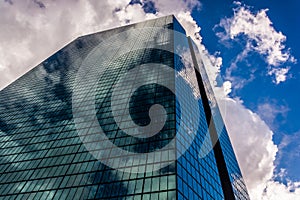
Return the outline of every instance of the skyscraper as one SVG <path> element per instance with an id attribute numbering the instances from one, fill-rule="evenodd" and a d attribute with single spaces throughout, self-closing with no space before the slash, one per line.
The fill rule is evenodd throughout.
<path id="1" fill-rule="evenodd" d="M 173 15 L 85 36 L 78 38 L 34 68 L 0 92 L 1 103 L 0 108 L 0 197 L 10 199 L 168 199 L 249 199 L 248 195 L 227 133 L 201 59 L 201 55 L 193 41 L 185 36 L 185 31 Z"/>

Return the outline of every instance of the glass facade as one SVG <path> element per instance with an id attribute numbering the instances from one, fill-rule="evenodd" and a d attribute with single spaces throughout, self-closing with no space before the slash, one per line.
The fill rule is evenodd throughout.
<path id="1" fill-rule="evenodd" d="M 191 89 L 193 87 L 193 94 L 199 105 L 197 110 L 191 106 L 187 107 L 189 115 L 186 121 L 181 119 L 185 119 L 180 112 L 176 112 L 176 122 L 182 126 L 190 127 L 190 131 L 197 132 L 196 136 L 188 150 L 177 160 L 177 179 L 178 199 L 224 199 L 219 175 L 213 151 L 210 151 L 212 147 L 211 143 L 203 144 L 204 139 L 208 131 L 208 127 L 201 97 L 197 81 L 194 67 L 187 37 L 183 40 L 175 37 L 174 42 L 175 48 L 179 47 L 186 50 L 186 54 L 176 58 L 174 62 L 176 70 L 180 72 L 181 76 L 186 80 L 185 83 L 177 81 L 175 84 L 177 94 L 183 92 L 184 88 L 181 84 L 189 84 Z M 209 152 L 206 156 L 200 159 L 198 155 L 199 151 L 202 146 Z M 185 32 L 179 23 L 174 18 L 174 29 L 185 34 Z M 179 139 L 177 145 L 177 151 L 180 151 L 185 139 Z M 198 125 L 191 124 L 193 118 L 200 117 Z M 183 132 L 176 133 L 183 136 L 183 138 L 189 137 L 189 135 L 184 129 Z M 200 116 L 196 114 L 200 112 Z M 189 62 L 183 60 L 185 60 L 191 61 Z"/>
<path id="2" fill-rule="evenodd" d="M 205 95 L 208 101 L 208 105 L 210 113 L 205 115 L 211 115 L 210 119 L 208 124 L 213 123 L 215 130 L 215 137 L 217 140 L 211 142 L 218 147 L 213 150 L 222 156 L 224 161 L 221 167 L 226 169 L 225 172 L 229 175 L 229 180 L 228 185 L 231 185 L 233 194 L 236 199 L 249 199 L 249 196 L 237 161 L 224 123 L 219 108 L 217 104 L 217 100 L 215 98 L 213 90 L 211 86 L 211 82 L 206 74 L 205 67 L 203 63 L 201 58 L 201 54 L 194 43 L 190 44 L 193 53 L 195 54 L 196 69 L 201 75 L 201 82 L 203 86 L 203 90 L 205 91 Z"/>
<path id="3" fill-rule="evenodd" d="M 226 199 L 221 175 L 213 144 L 203 142 L 209 131 L 203 98 L 195 69 L 195 61 L 200 66 L 201 59 L 197 55 L 197 61 L 193 60 L 191 54 L 195 48 L 188 41 L 188 37 L 183 39 L 171 31 L 161 32 L 159 27 L 185 34 L 184 30 L 173 16 L 164 17 L 81 37 L 73 41 L 4 89 L 0 93 L 0 199 L 150 199 Z M 220 133 L 220 143 L 226 164 L 226 169 L 236 199 L 248 199 L 247 192 L 225 128 Z M 157 134 L 148 137 L 140 137 L 139 133 L 153 122 L 149 110 L 158 103 L 165 110 L 157 116 L 165 123 L 158 129 Z M 78 84 L 76 76 L 79 73 L 95 74 L 96 82 L 89 88 L 90 79 L 85 79 Z M 117 149 L 127 152 L 147 155 L 142 159 L 136 160 L 124 154 L 112 154 Z M 105 62 L 105 72 L 98 74 L 97 64 L 107 55 L 116 55 Z M 117 40 L 110 42 L 111 36 L 126 33 L 127 43 Z M 112 145 L 107 145 L 103 139 L 97 137 L 99 133 L 98 125 Z M 197 105 L 196 110 L 189 98 L 178 98 L 184 94 L 191 94 Z M 105 161 L 96 158 L 100 151 L 108 153 Z M 200 147 L 206 149 L 208 153 L 205 157 L 198 157 Z M 92 95 L 94 112 L 87 104 L 88 95 Z M 151 62 L 152 68 L 141 68 L 135 73 L 128 73 L 140 66 L 146 66 Z M 123 113 L 122 103 L 126 104 L 130 119 Z M 81 67 L 88 62 L 91 71 L 82 71 Z M 99 51 L 98 46 L 104 43 L 107 51 Z M 162 65 L 172 68 L 171 73 L 163 68 L 158 68 Z M 137 89 L 132 88 L 138 81 L 142 83 Z M 167 149 L 152 156 L 150 156 L 159 149 Z M 120 168 L 111 167 L 111 161 Z M 77 113 L 78 118 L 74 118 L 74 109 Z M 95 119 L 89 117 L 95 112 Z M 118 87 L 119 80 L 123 80 L 122 84 Z M 149 132 L 153 131 L 155 127 L 150 127 Z M 206 72 L 200 70 L 202 76 Z M 130 135 L 131 131 L 138 135 Z M 126 94 L 132 94 L 129 99 Z M 164 86 L 170 84 L 171 88 Z M 139 130 L 136 126 L 144 128 Z M 96 140 L 97 146 L 93 146 Z"/>

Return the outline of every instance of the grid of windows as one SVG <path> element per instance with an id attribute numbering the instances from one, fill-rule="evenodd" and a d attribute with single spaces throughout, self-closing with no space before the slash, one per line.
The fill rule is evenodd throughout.
<path id="1" fill-rule="evenodd" d="M 198 68 L 200 74 L 204 85 L 205 91 L 209 101 L 209 106 L 212 114 L 213 122 L 215 125 L 216 131 L 219 137 L 220 146 L 225 163 L 227 172 L 232 186 L 234 195 L 236 199 L 249 199 L 249 196 L 237 161 L 225 126 L 216 100 L 214 94 L 213 90 L 211 86 L 210 80 L 206 74 L 205 67 L 201 59 L 201 54 L 193 42 L 192 47 L 191 47 L 196 56 L 196 61 L 199 67 Z"/>
<path id="2" fill-rule="evenodd" d="M 193 66 L 186 65 L 183 59 L 167 51 L 147 48 L 147 42 L 155 40 L 155 31 L 139 36 L 132 44 L 137 50 L 131 51 L 116 58 L 109 63 L 108 70 L 99 78 L 95 95 L 96 116 L 101 127 L 110 141 L 120 148 L 132 152 L 142 153 L 155 151 L 167 145 L 176 135 L 180 135 L 182 140 L 177 141 L 174 151 L 180 154 L 189 136 L 188 130 L 198 132 L 189 149 L 175 162 L 157 171 L 142 173 L 130 173 L 113 169 L 103 164 L 92 156 L 87 150 L 78 136 L 77 130 L 81 129 L 93 134 L 97 134 L 97 127 L 93 125 L 88 127 L 83 123 L 75 126 L 72 113 L 72 91 L 74 87 L 76 73 L 87 55 L 100 43 L 113 35 L 132 28 L 155 27 L 165 27 L 185 33 L 183 29 L 173 16 L 165 17 L 78 38 L 0 92 L 0 199 L 7 199 L 150 199 L 224 199 L 215 157 L 213 150 L 204 158 L 198 158 L 198 152 L 208 128 L 205 119 L 205 114 L 197 85 Z M 158 103 L 163 106 L 167 114 L 166 123 L 158 134 L 149 138 L 136 138 L 125 133 L 133 129 L 127 120 L 120 121 L 126 128 L 121 130 L 114 120 L 111 107 L 111 102 L 113 87 L 124 74 L 137 66 L 146 63 L 158 63 L 166 65 L 186 74 L 184 78 L 187 84 L 191 85 L 193 89 L 185 92 L 195 93 L 200 110 L 195 110 L 190 105 L 188 120 L 182 121 L 180 105 L 175 96 L 187 88 L 175 80 L 176 76 L 165 77 L 163 71 L 155 73 L 150 70 L 145 72 L 148 80 L 162 80 L 175 85 L 175 95 L 167 88 L 157 84 L 148 84 L 136 89 L 129 101 L 129 110 L 131 118 L 137 125 L 142 126 L 149 124 L 150 120 L 148 113 L 151 106 Z M 226 131 L 221 139 L 224 144 L 224 150 L 228 156 L 228 169 L 230 173 L 237 172 L 236 179 L 240 174 Z M 178 45 L 184 49 L 189 49 L 187 41 L 178 41 L 171 35 L 159 35 L 158 45 L 176 48 Z M 117 92 L 116 99 L 123 99 L 125 94 L 129 93 L 131 88 L 125 86 Z M 245 187 L 242 182 L 236 182 L 232 179 L 236 189 L 241 192 Z M 152 167 L 146 162 L 132 163 L 132 166 Z M 129 85 L 138 79 L 134 76 L 129 76 L 126 81 Z M 196 112 L 200 113 L 199 125 L 192 123 L 194 117 L 198 116 Z M 88 107 L 81 106 L 81 111 L 89 114 Z M 79 93 L 80 98 L 85 98 L 84 93 Z M 179 131 L 178 126 L 186 127 Z M 174 161 L 174 157 L 170 155 L 169 159 Z M 124 48 L 121 43 L 119 48 Z M 206 146 L 208 150 L 212 146 Z"/>
<path id="3" fill-rule="evenodd" d="M 176 185 L 175 164 L 170 165 L 158 171 L 140 174 L 123 172 L 109 168 L 98 161 L 86 150 L 78 136 L 75 126 L 72 117 L 71 97 L 75 74 L 82 61 L 95 46 L 113 34 L 124 30 L 121 28 L 87 36 L 78 39 L 61 50 L 6 88 L 1 92 L 0 121 L 1 128 L 0 137 L 0 191 L 0 198 L 15 199 L 91 199 L 95 198 L 102 199 L 158 199 L 176 199 Z M 99 79 L 97 92 L 95 96 L 96 102 L 97 116 L 102 128 L 114 144 L 129 151 L 140 152 L 152 151 L 165 145 L 175 135 L 175 113 L 174 94 L 164 88 L 154 84 L 140 88 L 134 93 L 130 103 L 131 115 L 137 124 L 147 124 L 149 119 L 145 113 L 150 106 L 155 103 L 162 104 L 168 113 L 168 118 L 166 124 L 160 134 L 150 139 L 137 139 L 127 135 L 119 129 L 114 122 L 110 107 L 110 101 L 112 90 L 112 85 L 128 70 L 142 63 L 151 62 L 163 63 L 172 67 L 173 56 L 165 52 L 160 52 L 150 49 L 146 51 L 133 51 L 117 59 L 111 64 L 110 69 Z M 172 26 L 172 16 L 150 21 L 130 26 L 126 28 L 137 27 Z M 140 41 L 148 41 L 153 35 L 140 36 Z M 152 79 L 158 79 L 161 75 L 149 73 Z M 173 41 L 165 37 L 167 46 Z M 128 91 L 118 92 L 121 99 L 123 93 Z M 169 81 L 175 81 L 171 76 Z M 91 130 L 95 127 L 87 127 Z"/>
<path id="4" fill-rule="evenodd" d="M 189 115 L 186 121 L 183 121 L 184 117 L 181 116 L 180 110 L 178 110 L 179 104 L 176 108 L 176 121 L 177 125 L 189 127 L 189 130 L 197 133 L 196 137 L 190 147 L 177 161 L 177 179 L 178 199 L 196 199 L 224 199 L 219 176 L 213 151 L 209 151 L 212 149 L 211 144 L 203 143 L 205 137 L 208 132 L 208 127 L 206 123 L 206 118 L 203 107 L 198 85 L 191 58 L 187 39 L 183 41 L 175 38 L 174 41 L 174 46 L 179 46 L 183 49 L 185 49 L 189 56 L 184 56 L 185 61 L 177 56 L 174 61 L 176 70 L 186 74 L 183 76 L 186 82 L 175 82 L 176 93 L 184 92 L 185 88 L 182 84 L 189 84 L 194 91 L 185 91 L 188 92 L 192 92 L 196 101 L 198 102 L 199 110 L 197 110 L 191 106 L 189 106 Z M 199 151 L 202 145 L 209 145 L 204 147 L 209 154 L 203 158 L 198 157 Z M 174 29 L 185 34 L 185 33 L 180 24 L 174 19 Z M 181 150 L 185 139 L 177 141 L 177 151 Z M 176 133 L 183 136 L 183 138 L 190 137 L 189 132 L 182 129 L 183 133 Z M 200 116 L 199 125 L 193 123 L 193 119 Z M 189 103 L 189 99 L 185 100 Z M 200 115 L 196 114 L 200 112 Z"/>

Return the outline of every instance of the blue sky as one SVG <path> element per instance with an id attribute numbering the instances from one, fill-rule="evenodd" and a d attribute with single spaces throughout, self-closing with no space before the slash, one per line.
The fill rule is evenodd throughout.
<path id="1" fill-rule="evenodd" d="M 300 180 L 299 174 L 300 158 L 300 126 L 299 119 L 300 108 L 299 104 L 300 100 L 299 88 L 300 84 L 300 67 L 298 63 L 284 62 L 279 65 L 279 67 L 290 67 L 287 80 L 278 84 L 272 82 L 272 76 L 266 75 L 268 65 L 265 61 L 263 56 L 256 52 L 251 52 L 249 56 L 245 57 L 244 60 L 238 63 L 238 69 L 233 72 L 233 75 L 242 78 L 249 80 L 251 73 L 255 77 L 241 88 L 232 88 L 231 97 L 240 97 L 243 101 L 245 106 L 250 109 L 257 112 L 260 116 L 269 126 L 274 133 L 273 138 L 274 143 L 279 145 L 286 141 L 289 136 L 295 139 L 280 151 L 283 156 L 276 155 L 278 163 L 275 169 L 285 168 L 287 173 L 286 178 L 296 181 Z M 224 17 L 229 18 L 233 16 L 233 9 L 237 8 L 238 6 L 228 1 L 213 1 L 203 0 L 202 3 L 202 12 L 195 11 L 191 13 L 201 27 L 201 33 L 204 44 L 211 54 L 215 52 L 220 52 L 220 55 L 223 59 L 223 64 L 221 68 L 221 75 L 226 81 L 226 71 L 237 55 L 245 46 L 245 35 L 241 34 L 238 39 L 229 41 L 231 47 L 226 47 L 215 34 L 219 30 L 215 27 Z M 243 1 L 242 4 L 246 4 L 254 15 L 262 9 L 268 9 L 267 15 L 273 24 L 272 25 L 276 31 L 281 32 L 286 36 L 285 49 L 289 51 L 299 61 L 300 49 L 299 34 L 300 28 L 299 24 L 300 18 L 298 14 L 300 7 L 300 2 L 287 0 L 289 1 Z M 267 104 L 271 105 L 268 108 L 274 109 L 273 117 L 266 114 L 267 110 L 262 108 Z M 256 72 L 251 72 L 254 68 Z"/>
<path id="2" fill-rule="evenodd" d="M 300 43 L 298 37 L 300 29 L 299 22 L 300 2 L 295 0 L 278 1 L 262 0 L 233 1 L 223 0 L 123 0 L 113 1 L 107 0 L 95 1 L 80 0 L 76 1 L 16 0 L 0 1 L 0 88 L 4 87 L 77 37 L 87 34 L 170 14 L 174 14 L 191 36 L 200 31 L 200 39 L 195 41 L 203 51 L 205 62 L 212 78 L 217 80 L 215 87 L 219 100 L 220 108 L 227 107 L 227 113 L 225 120 L 235 151 L 252 199 L 296 199 L 300 194 L 300 179 L 299 175 L 300 157 L 300 123 L 298 123 L 300 110 L 300 93 L 298 92 L 300 84 Z M 226 87 L 229 92 L 222 92 Z M 228 84 L 223 85 L 220 80 Z"/>

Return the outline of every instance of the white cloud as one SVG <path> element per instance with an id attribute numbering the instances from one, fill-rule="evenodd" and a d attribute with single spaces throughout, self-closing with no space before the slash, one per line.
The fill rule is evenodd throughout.
<path id="1" fill-rule="evenodd" d="M 174 0 L 176 1 L 168 0 L 153 0 L 153 2 L 155 2 L 156 7 L 159 13 L 167 15 L 168 14 L 175 14 L 181 12 L 185 12 L 190 11 L 195 8 L 198 9 L 202 8 L 201 7 L 201 3 L 197 0 L 183 0 L 185 1 L 179 0 Z"/>
<path id="2" fill-rule="evenodd" d="M 238 98 L 234 99 L 228 97 L 228 95 L 231 91 L 231 82 L 229 81 L 222 83 L 222 81 L 218 80 L 220 72 L 221 60 L 216 62 L 217 58 L 214 58 L 204 50 L 201 56 L 210 79 L 211 84 L 218 102 L 219 106 L 221 112 L 228 131 L 245 181 L 250 195 L 251 199 L 261 199 L 264 190 L 268 181 L 272 180 L 273 174 L 275 168 L 274 163 L 277 150 L 277 146 L 273 143 L 272 139 L 273 133 L 263 120 L 261 120 L 259 116 L 244 106 L 242 101 Z"/>
<path id="3" fill-rule="evenodd" d="M 256 200 L 266 200 L 299 199 L 300 187 L 300 182 L 294 182 L 286 178 L 285 170 L 284 169 L 276 175 L 275 170 L 277 160 L 275 160 L 277 154 L 281 155 L 281 149 L 288 145 L 289 141 L 284 140 L 284 144 L 280 145 L 279 148 L 275 145 L 272 139 L 274 133 L 262 119 L 257 114 L 246 108 L 241 100 L 227 97 L 228 91 L 230 91 L 230 82 L 225 82 L 221 88 L 214 87 L 215 92 L 217 93 L 218 103 L 233 146 L 251 199 Z M 272 118 L 278 113 L 282 114 L 286 112 L 287 107 L 277 107 L 272 116 L 266 116 Z M 286 181 L 286 185 L 274 179 L 280 175 L 281 180 Z M 269 105 L 263 105 L 260 110 L 269 110 Z M 223 91 L 223 95 L 219 94 Z"/>
<path id="4" fill-rule="evenodd" d="M 201 44 L 202 38 L 200 35 L 200 32 L 201 28 L 197 25 L 196 21 L 192 18 L 191 13 L 188 11 L 185 12 L 181 11 L 176 14 L 176 16 L 182 26 L 185 28 L 186 32 L 187 35 L 192 37 L 195 40 L 199 41 Z"/>
<path id="5" fill-rule="evenodd" d="M 219 88 L 217 85 L 217 81 L 219 70 L 213 70 L 215 69 L 220 69 L 209 59 L 203 59 L 210 78 L 212 78 L 211 82 L 227 129 L 233 146 L 251 199 L 256 200 L 269 200 L 296 199 L 300 192 L 299 183 L 287 179 L 286 174 L 282 173 L 276 174 L 275 171 L 277 161 L 276 156 L 277 154 L 281 155 L 280 151 L 283 147 L 278 148 L 272 140 L 274 133 L 259 115 L 250 110 L 243 105 L 243 101 L 238 98 L 231 98 L 227 96 L 231 91 L 231 82 L 229 81 L 224 82 Z M 265 115 L 266 119 L 273 120 L 277 114 L 285 115 L 288 110 L 287 106 L 278 106 L 274 103 L 270 104 L 265 103 L 260 105 L 259 112 L 266 112 Z M 275 180 L 280 174 L 283 181 L 287 181 L 287 185 L 284 184 Z M 272 109 L 272 113 L 267 113 Z M 203 57 L 207 57 L 207 55 L 202 55 Z"/>
<path id="6" fill-rule="evenodd" d="M 287 185 L 282 184 L 277 181 L 269 181 L 267 183 L 265 191 L 261 199 L 264 200 L 299 200 L 300 198 L 300 182 L 296 182 L 288 181 Z"/>
<path id="7" fill-rule="evenodd" d="M 237 8 L 234 9 L 234 16 L 230 18 L 226 18 L 222 19 L 217 27 L 221 27 L 224 28 L 225 32 L 218 32 L 217 34 L 223 42 L 230 40 L 238 40 L 238 36 L 242 35 L 246 36 L 246 45 L 243 52 L 238 55 L 233 63 L 230 68 L 230 72 L 236 68 L 237 63 L 245 59 L 250 51 L 254 51 L 258 53 L 263 56 L 265 60 L 268 65 L 268 75 L 275 75 L 275 83 L 278 84 L 285 81 L 287 76 L 288 70 L 290 68 L 281 68 L 279 67 L 287 62 L 296 63 L 296 59 L 290 54 L 289 50 L 285 46 L 286 36 L 282 33 L 275 30 L 271 21 L 267 15 L 268 8 L 261 10 L 256 13 L 252 13 L 248 7 L 242 5 L 241 3 L 237 2 Z"/>
<path id="8" fill-rule="evenodd" d="M 272 140 L 273 133 L 265 123 L 261 120 L 259 116 L 243 106 L 242 102 L 229 98 L 226 98 L 219 100 L 219 105 L 224 116 L 227 115 L 224 119 L 234 148 L 250 195 L 254 199 L 259 199 L 265 187 L 266 182 L 272 178 L 274 169 L 275 167 L 273 163 L 275 160 L 275 156 L 277 151 L 277 147 Z"/>
<path id="9" fill-rule="evenodd" d="M 210 55 L 201 43 L 201 36 L 197 34 L 200 29 L 190 14 L 192 8 L 200 8 L 200 4 L 197 0 L 176 1 L 166 0 L 162 1 L 154 0 L 158 13 L 155 15 L 144 12 L 141 4 L 128 5 L 128 1 L 80 1 L 43 1 L 45 8 L 40 8 L 40 5 L 31 1 L 12 1 L 13 5 L 1 1 L 0 8 L 1 17 L 0 22 L 0 69 L 1 73 L 0 88 L 4 87 L 26 71 L 40 62 L 77 36 L 118 26 L 129 22 L 134 22 L 167 14 L 175 14 L 191 36 L 198 42 L 199 48 L 203 54 L 202 61 L 206 64 L 212 85 L 217 84 L 222 62 L 222 58 L 217 55 Z M 295 195 L 288 190 L 293 186 L 288 186 L 272 181 L 275 155 L 277 148 L 272 141 L 273 132 L 268 127 L 257 115 L 243 106 L 242 101 L 226 97 L 231 91 L 231 82 L 225 82 L 222 87 L 216 88 L 221 107 L 227 109 L 225 121 L 251 196 L 255 199 L 261 199 L 265 188 L 267 188 L 264 199 L 271 195 L 273 190 L 282 192 L 287 195 L 284 199 L 288 199 L 290 195 Z M 274 37 L 267 36 L 262 32 L 260 38 L 251 33 L 251 29 L 259 30 L 257 23 L 248 25 L 245 17 L 249 15 L 253 19 L 260 18 L 266 24 L 266 31 L 275 32 L 270 23 L 266 20 L 265 11 L 261 11 L 261 15 L 255 16 L 245 9 L 240 13 L 236 12 L 235 15 L 240 14 L 242 21 L 234 18 L 223 21 L 224 25 L 235 22 L 236 26 L 225 26 L 233 38 L 240 33 L 247 34 L 250 39 L 262 42 L 261 46 L 252 47 L 257 51 L 267 55 L 267 62 L 276 65 L 292 58 L 288 53 L 284 53 L 282 43 L 286 39 L 277 31 Z M 238 32 L 238 26 L 245 25 L 243 30 Z M 273 50 L 269 47 L 270 42 L 275 42 Z M 291 183 L 295 188 L 299 183 Z"/>
<path id="10" fill-rule="evenodd" d="M 0 11 L 1 15 L 0 22 L 0 54 L 1 58 L 0 61 L 1 71 L 0 88 L 2 88 L 43 60 L 69 42 L 79 36 L 90 33 L 126 24 L 129 21 L 133 22 L 149 18 L 153 15 L 144 13 L 140 4 L 128 5 L 128 1 L 123 0 L 118 2 L 106 1 L 85 1 L 84 0 L 71 2 L 67 1 L 42 1 L 45 8 L 41 8 L 33 1 L 12 1 L 13 5 L 2 1 L 0 3 Z"/>
<path id="11" fill-rule="evenodd" d="M 288 68 L 275 68 L 268 72 L 269 75 L 273 75 L 274 73 L 275 77 L 275 80 L 273 82 L 277 84 L 281 83 L 279 82 L 284 82 L 287 78 L 287 73 L 289 72 L 290 68 L 291 67 L 286 67 Z"/>
<path id="12" fill-rule="evenodd" d="M 211 55 L 209 54 L 204 45 L 201 44 L 202 38 L 198 40 L 193 31 L 201 30 L 192 18 L 185 14 L 184 17 L 179 18 L 179 20 L 187 31 L 197 43 L 198 47 L 201 52 L 201 58 L 206 67 L 207 73 L 214 90 L 227 128 L 241 169 L 249 192 L 250 197 L 254 200 L 271 199 L 273 200 L 272 191 L 277 189 L 277 192 L 283 193 L 283 199 L 293 199 L 296 193 L 290 191 L 292 186 L 285 186 L 284 184 L 274 181 L 275 157 L 278 150 L 272 139 L 274 133 L 262 119 L 255 113 L 245 107 L 239 98 L 232 99 L 227 96 L 231 91 L 231 81 L 225 81 L 224 84 L 220 78 L 220 68 L 222 64 L 222 58 L 217 55 L 219 54 Z M 283 108 L 277 110 L 276 114 L 285 112 Z M 297 184 L 289 180 L 289 185 Z M 218 87 L 217 85 L 221 85 L 223 87 Z M 188 23 L 183 20 L 187 19 Z"/>
<path id="13" fill-rule="evenodd" d="M 190 15 L 189 10 L 196 8 L 200 8 L 201 4 L 196 0 L 189 0 L 183 1 L 179 0 L 171 1 L 154 1 L 156 7 L 159 12 L 155 15 L 151 13 L 145 13 L 141 5 L 137 4 L 129 5 L 129 0 L 113 1 L 90 1 L 80 0 L 71 2 L 67 1 L 38 1 L 13 1 L 0 1 L 0 11 L 1 15 L 0 22 L 0 69 L 1 73 L 0 86 L 0 90 L 4 87 L 62 47 L 78 36 L 115 27 L 148 19 L 169 14 L 179 14 L 179 18 L 189 23 L 194 23 Z M 40 7 L 41 3 L 44 6 L 44 8 Z"/>
<path id="14" fill-rule="evenodd" d="M 225 81 L 223 84 L 224 91 L 225 95 L 229 95 L 231 91 L 231 82 L 229 81 Z"/>

